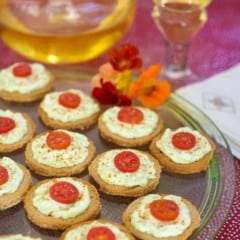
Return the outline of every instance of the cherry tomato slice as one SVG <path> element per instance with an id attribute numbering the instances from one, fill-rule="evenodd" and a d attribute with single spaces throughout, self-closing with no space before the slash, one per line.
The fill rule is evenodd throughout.
<path id="1" fill-rule="evenodd" d="M 1 185 L 7 182 L 9 177 L 7 169 L 2 166 L 0 166 L 0 185 Z"/>
<path id="2" fill-rule="evenodd" d="M 12 70 L 14 75 L 17 77 L 26 77 L 30 75 L 31 75 L 32 71 L 31 66 L 29 64 L 25 63 L 21 63 L 17 64 L 16 66 L 14 66 Z"/>
<path id="3" fill-rule="evenodd" d="M 68 108 L 74 108 L 78 107 L 81 101 L 81 99 L 79 95 L 73 93 L 67 92 L 65 93 L 63 93 L 60 95 L 58 100 L 61 105 Z"/>
<path id="4" fill-rule="evenodd" d="M 126 123 L 133 124 L 138 124 L 143 120 L 144 116 L 142 112 L 138 109 L 134 107 L 128 106 L 130 107 L 122 107 L 118 113 L 118 117 L 117 115 L 118 120 Z"/>
<path id="5" fill-rule="evenodd" d="M 52 149 L 53 150 L 59 150 L 66 149 L 71 143 L 71 136 L 64 132 L 60 131 L 53 131 L 49 133 L 46 140 L 48 147 Z"/>
<path id="6" fill-rule="evenodd" d="M 196 143 L 196 139 L 194 135 L 192 133 L 186 132 L 179 132 L 175 134 L 174 134 L 172 138 L 172 144 L 177 148 L 183 150 L 188 150 L 194 147 Z"/>
<path id="7" fill-rule="evenodd" d="M 137 155 L 130 151 L 123 151 L 121 152 L 115 156 L 114 161 L 115 166 L 121 171 L 124 172 L 133 172 L 137 171 L 140 165 L 140 163 L 139 159 Z"/>
<path id="8" fill-rule="evenodd" d="M 179 208 L 177 204 L 174 201 L 166 199 L 161 199 L 159 200 L 155 200 L 150 203 L 150 211 L 153 216 L 159 220 L 164 221 L 169 221 L 174 220 L 178 217 L 179 213 Z"/>
<path id="9" fill-rule="evenodd" d="M 60 182 L 57 182 L 53 185 L 50 188 L 49 192 L 52 199 L 58 202 L 68 204 L 74 203 L 79 197 L 79 192 L 77 188 L 71 183 L 63 181 L 58 181 Z"/>
<path id="10" fill-rule="evenodd" d="M 100 226 L 98 227 L 94 227 L 90 229 L 87 235 L 87 240 L 115 240 L 116 238 L 114 234 L 108 227 Z"/>
<path id="11" fill-rule="evenodd" d="M 0 117 L 0 133 L 6 133 L 8 132 L 14 128 L 15 128 L 16 125 L 14 120 L 10 118 L 6 117 Z"/>

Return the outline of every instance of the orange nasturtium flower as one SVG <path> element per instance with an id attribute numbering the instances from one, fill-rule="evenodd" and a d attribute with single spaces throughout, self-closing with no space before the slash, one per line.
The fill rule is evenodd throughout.
<path id="1" fill-rule="evenodd" d="M 158 74 L 159 74 L 161 70 L 161 66 L 157 64 L 156 65 L 152 65 L 141 73 L 137 81 L 132 82 L 129 88 L 128 95 L 131 99 L 139 99 L 144 107 L 155 108 L 162 104 L 163 102 L 169 98 L 171 91 L 170 86 L 168 82 L 164 80 L 159 82 L 156 78 Z"/>
<path id="2" fill-rule="evenodd" d="M 114 69 L 121 72 L 127 70 L 132 70 L 139 69 L 142 65 L 142 59 L 139 57 L 138 56 L 139 51 L 138 48 L 131 44 L 123 44 L 118 48 L 114 48 L 110 51 L 109 56 L 109 60 L 112 65 Z"/>

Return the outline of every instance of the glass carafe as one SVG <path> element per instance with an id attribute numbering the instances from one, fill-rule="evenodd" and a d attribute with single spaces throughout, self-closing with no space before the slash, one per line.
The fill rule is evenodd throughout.
<path id="1" fill-rule="evenodd" d="M 113 46 L 123 35 L 132 23 L 134 17 L 136 0 L 121 0 L 0 0 L 0 33 L 2 38 L 5 43 L 20 54 L 33 60 L 54 64 L 59 63 L 72 63 L 83 62 L 95 58 Z"/>

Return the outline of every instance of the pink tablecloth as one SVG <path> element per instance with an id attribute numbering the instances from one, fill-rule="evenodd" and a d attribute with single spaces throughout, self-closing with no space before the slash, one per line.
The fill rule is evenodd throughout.
<path id="1" fill-rule="evenodd" d="M 240 43 L 239 39 L 240 33 L 240 0 L 214 0 L 208 8 L 209 20 L 200 33 L 194 38 L 190 51 L 189 65 L 194 72 L 203 78 L 207 77 L 226 69 L 240 62 Z M 150 16 L 152 6 L 152 2 L 150 1 L 139 0 L 138 4 L 137 15 L 132 27 L 121 42 L 131 42 L 135 44 L 140 48 L 141 56 L 144 56 L 144 63 L 148 65 L 153 63 L 162 62 L 163 56 L 163 39 L 154 24 Z M 225 223 L 219 232 L 215 239 L 218 240 L 222 239 L 227 240 L 240 239 L 240 198 L 239 194 L 240 190 L 240 162 L 235 159 L 237 171 L 237 184 L 235 196 L 231 210 L 227 218 Z M 0 40 L 0 68 L 7 66 L 14 62 L 23 60 L 23 58 L 12 51 L 2 42 Z M 97 59 L 85 64 L 89 65 L 96 66 L 104 60 L 106 56 L 102 56 Z"/>

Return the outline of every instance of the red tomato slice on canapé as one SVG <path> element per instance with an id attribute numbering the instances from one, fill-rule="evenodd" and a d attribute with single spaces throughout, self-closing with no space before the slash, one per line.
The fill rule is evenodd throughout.
<path id="1" fill-rule="evenodd" d="M 196 143 L 196 139 L 194 135 L 192 133 L 186 132 L 177 132 L 179 133 L 175 133 L 172 138 L 172 144 L 177 148 L 183 150 L 188 150 L 194 147 Z"/>
<path id="2" fill-rule="evenodd" d="M 16 124 L 14 120 L 10 118 L 6 117 L 0 117 L 0 133 L 6 133 L 13 129 L 14 127 L 15 129 Z"/>
<path id="3" fill-rule="evenodd" d="M 67 93 L 63 93 L 60 95 L 58 100 L 61 105 L 67 108 L 74 108 L 78 107 L 81 101 L 81 99 L 79 95 L 69 92 L 65 92 Z"/>
<path id="4" fill-rule="evenodd" d="M 50 193 L 51 198 L 58 202 L 66 204 L 70 204 L 75 202 L 79 197 L 80 194 L 79 193 L 78 189 L 71 183 L 64 181 L 60 181 L 58 182 L 57 182 L 53 185 L 51 187 L 49 191 Z"/>
<path id="5" fill-rule="evenodd" d="M 155 200 L 150 203 L 149 208 L 150 206 L 150 211 L 152 215 L 153 216 L 159 220 L 164 221 L 169 221 L 174 220 L 178 217 L 179 213 L 179 208 L 177 204 L 174 201 L 166 199 L 158 199 L 160 200 Z"/>
<path id="6" fill-rule="evenodd" d="M 26 77 L 31 75 L 32 74 L 32 70 L 30 65 L 27 63 L 21 63 L 17 64 L 17 65 L 13 67 L 12 71 L 14 75 L 14 76 L 19 77 Z"/>
<path id="7" fill-rule="evenodd" d="M 122 172 L 133 172 L 137 171 L 140 165 L 140 161 L 137 155 L 134 153 L 130 151 L 122 151 L 116 155 L 114 159 L 114 163 L 117 169 L 118 169 Z"/>
<path id="8" fill-rule="evenodd" d="M 6 168 L 2 166 L 0 166 L 0 185 L 1 185 L 7 182 L 9 177 L 8 172 Z"/>
<path id="9" fill-rule="evenodd" d="M 89 231 L 87 235 L 87 240 L 115 240 L 116 238 L 113 232 L 107 227 L 103 226 L 98 226 L 100 227 L 94 227 L 91 229 Z"/>
<path id="10" fill-rule="evenodd" d="M 118 113 L 118 117 L 117 115 L 118 120 L 126 123 L 133 124 L 137 124 L 141 123 L 144 118 L 143 112 L 138 109 L 138 108 L 130 106 L 126 107 L 122 107 Z"/>
<path id="11" fill-rule="evenodd" d="M 66 149 L 71 143 L 71 136 L 68 134 L 64 132 L 60 131 L 53 131 L 49 133 L 46 140 L 48 147 L 52 149 L 53 150 L 59 150 Z"/>

